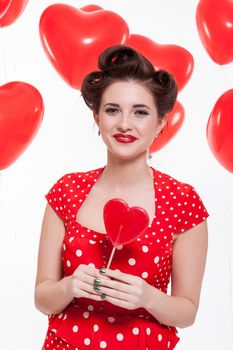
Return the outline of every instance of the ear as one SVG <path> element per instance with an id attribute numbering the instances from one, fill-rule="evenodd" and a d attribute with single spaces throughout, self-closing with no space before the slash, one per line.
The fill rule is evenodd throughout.
<path id="1" fill-rule="evenodd" d="M 167 123 L 168 119 L 168 114 L 166 114 L 160 119 L 158 127 L 158 132 L 161 132 Z"/>
<path id="2" fill-rule="evenodd" d="M 94 111 L 93 114 L 96 124 L 99 125 L 99 117 L 98 116 Z"/>

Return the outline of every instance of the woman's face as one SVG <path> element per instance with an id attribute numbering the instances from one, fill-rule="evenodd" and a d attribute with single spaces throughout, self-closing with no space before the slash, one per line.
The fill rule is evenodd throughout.
<path id="1" fill-rule="evenodd" d="M 109 151 L 115 156 L 120 158 L 129 159 L 147 152 L 154 139 L 156 131 L 160 131 L 166 122 L 166 120 L 159 119 L 157 109 L 155 105 L 152 93 L 143 85 L 135 81 L 121 81 L 111 84 L 104 92 L 102 98 L 98 115 L 94 114 L 95 119 L 99 127 L 103 139 Z M 126 134 L 136 139 L 132 142 L 126 142 L 130 140 L 126 136 Z M 117 134 L 123 134 L 124 138 L 113 136 Z"/>

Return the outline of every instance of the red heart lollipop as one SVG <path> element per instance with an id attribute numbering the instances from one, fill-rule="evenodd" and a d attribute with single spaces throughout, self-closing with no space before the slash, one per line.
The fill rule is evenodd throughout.
<path id="1" fill-rule="evenodd" d="M 105 205 L 103 211 L 105 227 L 109 238 L 112 243 L 114 247 L 125 244 L 129 243 L 134 240 L 138 237 L 145 231 L 148 226 L 149 222 L 149 218 L 148 214 L 145 209 L 137 206 L 129 207 L 127 203 L 121 199 L 115 198 L 108 201 Z"/>

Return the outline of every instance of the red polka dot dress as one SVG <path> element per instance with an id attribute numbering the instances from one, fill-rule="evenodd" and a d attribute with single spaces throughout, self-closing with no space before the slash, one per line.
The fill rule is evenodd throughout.
<path id="1" fill-rule="evenodd" d="M 106 300 L 94 301 L 87 298 L 76 298 L 59 314 L 49 315 L 48 329 L 42 350 L 62 350 L 66 349 L 75 350 L 87 349 L 98 350 L 104 349 L 119 350 L 162 350 L 173 349 L 179 340 L 176 328 L 167 326 L 160 323 L 143 308 L 129 310 L 113 305 Z M 153 221 L 141 237 L 124 246 L 118 246 L 111 264 L 111 269 L 119 269 L 123 272 L 139 276 L 158 289 L 166 293 L 170 279 L 173 243 L 172 236 L 182 232 L 198 224 L 207 218 L 208 214 L 200 198 L 192 186 L 178 181 L 166 174 L 162 173 L 152 167 L 154 179 L 155 206 L 156 210 Z M 66 231 L 61 255 L 65 277 L 71 275 L 80 264 L 89 264 L 99 268 L 106 266 L 113 247 L 107 235 L 93 230 L 82 225 L 76 221 L 77 212 L 105 167 L 85 172 L 78 172 L 67 174 L 57 181 L 46 196 L 50 205 L 64 222 Z"/>

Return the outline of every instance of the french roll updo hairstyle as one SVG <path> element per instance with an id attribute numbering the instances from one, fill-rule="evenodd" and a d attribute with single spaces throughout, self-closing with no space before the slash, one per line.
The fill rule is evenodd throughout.
<path id="1" fill-rule="evenodd" d="M 177 94 L 177 86 L 174 78 L 171 74 L 164 70 L 156 70 L 152 64 L 144 56 L 134 49 L 128 46 L 122 45 L 115 45 L 104 50 L 100 55 L 98 59 L 98 65 L 99 71 L 94 71 L 85 76 L 82 82 L 81 89 L 81 94 L 85 102 L 90 109 L 97 114 L 99 113 L 102 95 L 107 87 L 116 82 L 121 81 L 133 81 L 138 82 L 146 86 L 151 92 L 153 94 L 159 117 L 162 118 L 168 112 L 172 110 L 176 100 Z"/>

